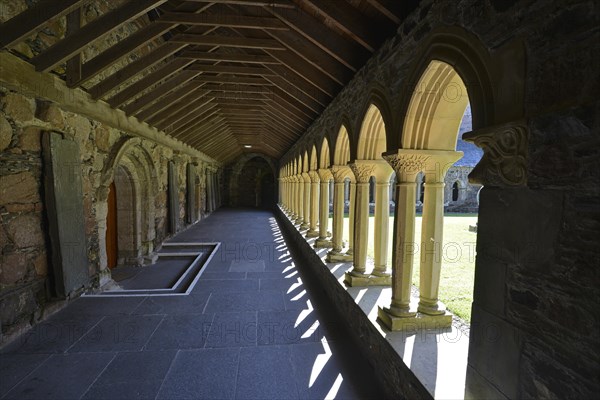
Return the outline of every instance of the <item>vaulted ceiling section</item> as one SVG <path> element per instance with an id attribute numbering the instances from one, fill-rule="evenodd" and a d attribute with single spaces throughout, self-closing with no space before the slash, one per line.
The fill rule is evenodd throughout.
<path id="1" fill-rule="evenodd" d="M 392 36 L 403 19 L 414 8 L 416 1 L 384 0 L 230 0 L 205 1 L 127 0 L 104 2 L 110 5 L 94 18 L 85 18 L 84 9 L 95 1 L 67 0 L 41 0 L 0 25 L 0 46 L 18 53 L 18 45 L 59 20 L 65 27 L 65 33 L 52 44 L 28 56 L 21 53 L 37 70 L 59 74 L 70 87 L 80 87 L 96 99 L 105 101 L 111 106 L 139 119 L 194 147 L 221 162 L 228 163 L 245 152 L 261 152 L 276 159 L 284 154 L 388 37 Z M 107 45 L 106 38 L 128 23 L 136 29 Z"/>

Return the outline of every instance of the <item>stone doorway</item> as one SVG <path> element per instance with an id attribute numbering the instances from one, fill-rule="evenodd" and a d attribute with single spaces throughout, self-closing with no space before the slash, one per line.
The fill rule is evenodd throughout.
<path id="1" fill-rule="evenodd" d="M 107 205 L 108 209 L 107 214 L 106 242 L 107 262 L 108 268 L 112 269 L 117 266 L 118 254 L 118 234 L 117 236 L 118 228 L 117 205 L 116 187 L 113 181 L 109 186 Z"/>

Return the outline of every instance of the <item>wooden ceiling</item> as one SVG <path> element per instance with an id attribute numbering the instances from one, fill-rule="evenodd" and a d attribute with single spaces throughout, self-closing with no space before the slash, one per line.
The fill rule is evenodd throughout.
<path id="1" fill-rule="evenodd" d="M 127 0 L 86 24 L 82 24 L 81 11 L 91 0 L 41 0 L 27 10 L 0 25 L 0 47 L 9 48 L 46 27 L 57 18 L 66 18 L 66 36 L 28 61 L 39 71 L 67 71 L 62 74 L 69 87 L 82 87 L 95 99 L 100 99 L 192 146 L 221 162 L 228 163 L 244 152 L 261 152 L 277 159 L 283 155 L 387 38 L 395 34 L 397 27 L 418 1 L 392 0 L 198 0 L 191 1 L 168 0 Z M 141 28 L 88 60 L 83 60 L 82 53 L 91 45 L 125 24 L 136 22 Z M 151 42 L 152 50 L 124 64 L 131 54 Z M 108 74 L 108 70 L 118 62 L 121 68 Z"/>

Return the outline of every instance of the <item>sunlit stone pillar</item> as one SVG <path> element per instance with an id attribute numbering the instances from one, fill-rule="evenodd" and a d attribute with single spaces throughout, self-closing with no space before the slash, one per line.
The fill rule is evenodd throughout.
<path id="1" fill-rule="evenodd" d="M 335 165 L 330 168 L 330 170 L 333 176 L 334 184 L 333 209 L 332 245 L 334 247 L 328 253 L 326 261 L 329 262 L 344 262 L 352 260 L 352 256 L 348 255 L 342 254 L 343 246 L 343 234 L 344 212 L 345 184 L 345 180 L 351 172 L 348 166 L 341 166 Z"/>
<path id="2" fill-rule="evenodd" d="M 374 284 L 387 285 L 391 283 L 390 274 L 387 270 L 387 262 L 389 229 L 389 183 L 393 170 L 387 162 L 381 159 L 377 161 L 374 171 L 376 182 L 375 205 L 374 232 L 374 268 L 372 274 L 374 279 L 371 279 L 369 283 Z"/>
<path id="3" fill-rule="evenodd" d="M 310 207 L 309 229 L 306 235 L 307 238 L 318 237 L 319 233 L 317 229 L 318 224 L 319 220 L 319 187 L 320 179 L 317 171 L 312 170 L 308 172 L 310 179 Z"/>
<path id="4" fill-rule="evenodd" d="M 391 330 L 443 328 L 451 325 L 451 315 L 442 313 L 434 315 L 422 312 L 420 306 L 417 314 L 411 299 L 413 260 L 417 246 L 415 242 L 415 202 L 417 191 L 416 179 L 420 171 L 425 170 L 434 172 L 437 163 L 440 171 L 448 171 L 443 169 L 444 164 L 436 161 L 432 156 L 441 153 L 449 153 L 462 154 L 454 152 L 442 152 L 427 150 L 400 150 L 396 153 L 385 157 L 395 170 L 397 177 L 395 223 L 394 232 L 395 236 L 393 253 L 392 272 L 392 299 L 389 308 L 378 308 L 378 318 Z M 431 289 L 432 268 L 425 267 L 425 272 L 421 263 L 420 280 L 424 281 L 424 273 L 429 276 L 428 281 Z M 441 220 L 437 217 L 441 230 L 443 222 L 443 201 L 441 207 Z M 434 173 L 432 179 L 438 179 L 446 173 Z M 439 311 L 436 294 L 435 306 Z M 437 284 L 439 288 L 439 270 Z M 453 161 L 445 167 L 452 166 Z M 441 249 L 441 235 L 439 244 Z M 434 200 L 433 205 L 438 201 Z M 435 245 L 429 248 L 434 249 Z"/>
<path id="5" fill-rule="evenodd" d="M 329 193 L 330 181 L 332 177 L 332 172 L 328 169 L 319 169 L 318 172 L 320 180 L 320 184 L 319 227 L 319 236 L 315 242 L 315 247 L 320 248 L 332 247 L 332 241 L 328 239 L 329 211 Z"/>
<path id="6" fill-rule="evenodd" d="M 438 300 L 439 285 L 442 260 L 444 204 L 444 179 L 448 170 L 456 161 L 462 157 L 463 152 L 449 151 L 436 151 L 426 160 L 424 199 L 423 210 L 421 244 L 420 279 L 420 297 L 418 311 L 429 315 L 445 315 L 445 308 Z"/>
<path id="7" fill-rule="evenodd" d="M 348 284 L 353 285 L 357 278 L 364 280 L 368 279 L 369 274 L 366 273 L 367 250 L 368 242 L 369 204 L 369 180 L 375 168 L 374 164 L 368 161 L 362 160 L 357 160 L 350 165 L 356 179 L 356 197 L 354 221 L 354 240 L 353 267 L 351 271 L 347 272 L 345 280 Z M 366 284 L 366 281 L 360 282 Z"/>
<path id="8" fill-rule="evenodd" d="M 291 211 L 290 216 L 290 220 L 294 222 L 297 217 L 297 211 L 296 194 L 297 184 L 296 186 L 297 181 L 296 176 L 291 176 L 289 177 L 290 187 L 290 199 L 289 197 Z"/>
<path id="9" fill-rule="evenodd" d="M 301 174 L 301 178 L 303 181 L 302 212 L 302 223 L 299 229 L 305 230 L 309 228 L 310 216 L 310 209 L 311 201 L 310 203 L 311 187 L 311 180 L 309 175 L 306 171 Z"/>
<path id="10" fill-rule="evenodd" d="M 296 177 L 297 181 L 296 186 L 297 187 L 296 192 L 296 201 L 297 207 L 295 225 L 302 225 L 304 221 L 303 217 L 304 215 L 303 209 L 304 203 L 304 180 L 301 174 L 298 174 Z"/>

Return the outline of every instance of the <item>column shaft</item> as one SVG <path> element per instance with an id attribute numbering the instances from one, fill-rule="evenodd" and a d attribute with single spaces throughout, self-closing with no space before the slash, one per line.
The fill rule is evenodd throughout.
<path id="1" fill-rule="evenodd" d="M 344 206 L 344 181 L 334 183 L 333 214 L 333 227 L 332 236 L 333 248 L 330 254 L 339 254 L 343 248 L 343 238 Z"/>
<path id="2" fill-rule="evenodd" d="M 400 317 L 414 316 L 416 313 L 410 311 L 410 305 L 412 281 L 413 261 L 416 248 L 415 239 L 415 212 L 416 182 L 403 182 L 396 185 L 396 193 L 395 232 L 392 267 L 392 299 L 389 311 L 393 315 Z"/>
<path id="3" fill-rule="evenodd" d="M 354 221 L 355 219 L 354 230 L 354 248 L 353 267 L 351 274 L 355 276 L 364 276 L 366 271 L 367 252 L 369 229 L 368 231 L 369 215 L 369 182 L 358 182 L 356 185 L 356 199 Z"/>
<path id="4" fill-rule="evenodd" d="M 329 181 L 320 181 L 320 195 L 319 218 L 319 239 L 326 241 L 329 222 Z"/>
<path id="5" fill-rule="evenodd" d="M 426 182 L 424 192 L 421 244 L 420 281 L 420 298 L 418 311 L 431 315 L 435 315 L 444 314 L 445 310 L 439 308 L 438 296 L 442 257 L 443 229 L 443 220 L 444 182 L 436 182 L 430 183 Z"/>
<path id="6" fill-rule="evenodd" d="M 380 276 L 388 276 L 387 269 L 388 240 L 389 236 L 389 181 L 380 183 L 376 183 L 375 206 L 374 237 L 374 268 L 373 275 Z"/>

